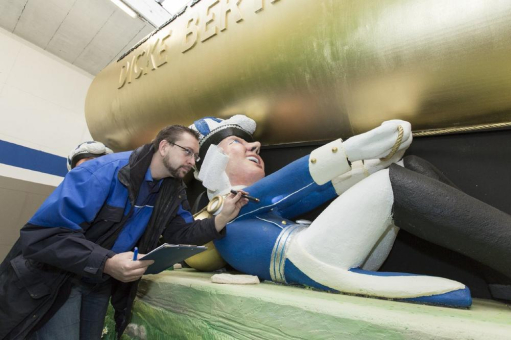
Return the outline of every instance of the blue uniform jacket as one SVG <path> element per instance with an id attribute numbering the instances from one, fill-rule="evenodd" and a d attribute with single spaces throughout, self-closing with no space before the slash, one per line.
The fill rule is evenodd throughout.
<path id="1" fill-rule="evenodd" d="M 307 155 L 293 162 L 276 172 L 264 178 L 252 185 L 244 189 L 251 195 L 260 199 L 259 204 L 251 201 L 242 208 L 237 218 L 228 224 L 226 228 L 226 237 L 215 241 L 215 245 L 223 258 L 232 266 L 240 271 L 256 275 L 265 280 L 276 280 L 272 272 L 276 262 L 275 249 L 282 251 L 288 237 L 298 230 L 290 219 L 307 212 L 338 196 L 331 182 L 323 185 L 317 185 L 311 177 L 308 166 L 309 155 Z M 284 229 L 289 229 L 284 233 Z"/>

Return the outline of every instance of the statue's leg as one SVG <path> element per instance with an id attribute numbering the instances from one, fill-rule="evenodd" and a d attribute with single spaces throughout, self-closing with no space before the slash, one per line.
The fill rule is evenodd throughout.
<path id="1" fill-rule="evenodd" d="M 286 269 L 286 278 L 289 282 L 306 283 L 305 276 L 325 287 L 347 293 L 387 298 L 417 300 L 426 303 L 446 304 L 456 306 L 468 306 L 471 302 L 468 290 L 463 284 L 442 278 L 394 273 L 381 273 L 358 270 L 375 244 L 387 229 L 392 219 L 393 194 L 388 170 L 381 170 L 351 188 L 331 203 L 327 209 L 307 228 L 294 237 L 286 254 L 288 259 L 293 265 Z M 448 302 L 443 298 L 452 294 L 460 295 L 455 302 Z M 299 272 L 293 272 L 291 267 L 296 267 Z"/>
<path id="2" fill-rule="evenodd" d="M 364 263 L 361 266 L 362 269 L 369 270 L 378 270 L 389 255 L 399 230 L 399 228 L 393 223 L 387 227 L 387 229 L 374 246 Z M 413 156 L 406 156 L 399 162 L 396 164 L 442 182 L 456 188 L 458 187 L 438 169 L 433 165 L 427 161 L 419 157 L 411 155 Z"/>
<path id="3" fill-rule="evenodd" d="M 389 255 L 390 251 L 391 251 L 399 231 L 399 227 L 395 226 L 393 222 L 387 226 L 386 229 L 372 249 L 363 263 L 360 267 L 365 270 L 375 271 L 379 270 L 382 265 Z"/>
<path id="4" fill-rule="evenodd" d="M 511 278 L 511 216 L 470 196 L 451 186 L 429 177 L 398 166 L 392 165 L 390 169 L 390 177 L 395 200 L 394 207 L 394 220 L 397 226 L 419 237 L 436 244 L 463 254 L 476 260 Z"/>
<path id="5" fill-rule="evenodd" d="M 491 295 L 496 299 L 503 299 L 511 302 L 511 277 L 507 277 L 491 268 L 485 265 L 478 265 L 474 263 L 473 271 L 481 273 L 488 285 Z M 403 159 L 405 168 L 409 169 L 454 187 L 459 188 L 449 179 L 433 165 L 427 161 L 419 157 L 411 155 L 413 156 L 407 156 Z"/>
<path id="6" fill-rule="evenodd" d="M 403 166 L 408 169 L 426 176 L 439 181 L 448 185 L 455 188 L 458 188 L 454 183 L 437 168 L 433 165 L 427 161 L 417 156 L 411 155 L 413 156 L 407 156 L 403 158 Z"/>

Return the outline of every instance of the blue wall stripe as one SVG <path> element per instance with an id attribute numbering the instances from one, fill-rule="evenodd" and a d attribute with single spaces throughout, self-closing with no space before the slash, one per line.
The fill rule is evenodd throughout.
<path id="1" fill-rule="evenodd" d="M 19 145 L 1 140 L 0 141 L 0 163 L 12 166 L 31 170 L 63 177 L 67 174 L 66 158 L 52 154 L 29 148 Z"/>

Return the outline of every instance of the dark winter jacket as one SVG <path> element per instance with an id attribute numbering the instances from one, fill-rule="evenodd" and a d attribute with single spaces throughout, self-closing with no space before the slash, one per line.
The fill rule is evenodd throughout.
<path id="1" fill-rule="evenodd" d="M 69 278 L 73 276 L 107 280 L 108 276 L 102 272 L 107 259 L 115 255 L 111 249 L 126 223 L 132 215 L 139 190 L 154 153 L 151 145 L 145 145 L 133 152 L 109 155 L 85 163 L 80 171 L 71 171 L 62 183 L 43 204 L 31 220 L 22 228 L 20 237 L 0 266 L 0 339 L 24 339 L 34 327 L 48 319 L 66 299 L 70 289 Z M 222 236 L 215 229 L 213 219 L 192 221 L 184 183 L 174 178 L 166 178 L 162 182 L 155 205 L 144 233 L 138 242 L 140 252 L 145 253 L 155 248 L 161 234 L 168 243 L 203 244 Z M 112 299 L 119 337 L 127 325 L 139 282 L 122 283 L 113 279 Z"/>

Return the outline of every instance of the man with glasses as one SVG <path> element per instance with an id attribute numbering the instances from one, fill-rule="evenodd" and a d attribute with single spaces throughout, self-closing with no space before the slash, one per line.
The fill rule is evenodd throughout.
<path id="1" fill-rule="evenodd" d="M 193 221 L 182 178 L 196 165 L 199 149 L 197 133 L 189 128 L 173 125 L 160 131 L 154 141 L 133 151 L 112 154 L 91 160 L 70 171 L 62 182 L 21 230 L 21 236 L 0 266 L 0 339 L 100 339 L 109 298 L 115 309 L 116 330 L 121 335 L 129 320 L 131 308 L 140 278 L 153 261 L 134 260 L 133 249 L 137 246 L 141 252 L 140 256 L 155 248 L 161 236 L 165 242 L 183 244 L 203 244 L 221 237 L 226 223 L 235 217 L 247 201 L 241 194 L 229 196 L 220 214 L 211 219 Z"/>

